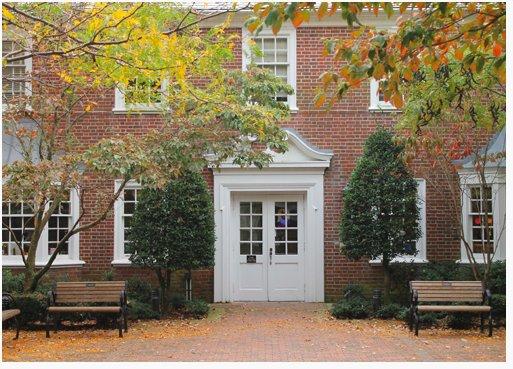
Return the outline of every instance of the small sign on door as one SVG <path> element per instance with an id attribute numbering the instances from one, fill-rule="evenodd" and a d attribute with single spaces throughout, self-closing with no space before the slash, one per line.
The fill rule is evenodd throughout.
<path id="1" fill-rule="evenodd" d="M 247 263 L 256 263 L 256 255 L 247 255 Z"/>

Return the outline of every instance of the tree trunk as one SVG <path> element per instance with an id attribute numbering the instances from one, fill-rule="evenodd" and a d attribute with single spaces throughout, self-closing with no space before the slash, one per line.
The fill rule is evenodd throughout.
<path id="1" fill-rule="evenodd" d="M 390 296 L 391 282 L 389 265 L 389 261 L 384 259 L 383 262 L 383 286 L 384 290 L 383 297 L 384 304 L 389 304 L 390 302 Z"/>

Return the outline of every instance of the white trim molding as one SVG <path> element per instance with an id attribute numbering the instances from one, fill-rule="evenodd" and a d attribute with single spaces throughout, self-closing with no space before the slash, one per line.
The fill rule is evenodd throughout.
<path id="1" fill-rule="evenodd" d="M 250 34 L 244 26 L 242 29 L 242 70 L 246 71 L 251 62 L 251 49 L 249 45 L 249 40 L 254 37 L 256 38 L 261 37 L 274 37 L 287 38 L 287 60 L 288 64 L 287 75 L 287 82 L 294 90 L 294 94 L 288 96 L 287 103 L 291 112 L 294 113 L 298 111 L 297 102 L 297 52 L 296 29 L 291 26 L 284 25 L 280 30 L 278 34 L 274 35 L 270 29 L 264 29 L 257 35 Z"/>
<path id="2" fill-rule="evenodd" d="M 260 169 L 254 167 L 242 168 L 229 162 L 223 164 L 218 168 L 213 168 L 214 180 L 214 200 L 216 235 L 214 278 L 214 301 L 219 302 L 235 301 L 235 277 L 234 238 L 233 233 L 237 231 L 234 227 L 233 217 L 235 213 L 235 196 L 243 194 L 268 195 L 273 194 L 304 195 L 305 253 L 304 260 L 305 302 L 324 301 L 324 171 L 329 165 L 333 154 L 326 150 L 321 150 L 310 144 L 295 131 L 290 129 L 285 129 L 290 140 L 289 150 L 283 154 L 276 155 L 275 161 L 267 167 Z"/>

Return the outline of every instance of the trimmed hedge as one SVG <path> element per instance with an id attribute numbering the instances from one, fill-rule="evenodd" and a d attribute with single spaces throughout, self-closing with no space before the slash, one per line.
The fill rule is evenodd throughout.
<path id="1" fill-rule="evenodd" d="M 390 304 L 384 305 L 379 308 L 374 315 L 374 317 L 382 319 L 390 319 L 394 318 L 399 319 L 403 316 L 402 315 L 404 308 L 400 305 L 396 303 L 392 303 Z"/>
<path id="2" fill-rule="evenodd" d="M 190 300 L 185 303 L 185 313 L 197 319 L 203 318 L 203 317 L 207 316 L 208 312 L 209 312 L 210 308 L 209 304 L 202 300 Z"/>
<path id="3" fill-rule="evenodd" d="M 363 319 L 369 317 L 371 308 L 370 304 L 367 300 L 362 297 L 356 297 L 344 300 L 341 300 L 332 306 L 331 313 L 335 318 L 340 319 Z"/>

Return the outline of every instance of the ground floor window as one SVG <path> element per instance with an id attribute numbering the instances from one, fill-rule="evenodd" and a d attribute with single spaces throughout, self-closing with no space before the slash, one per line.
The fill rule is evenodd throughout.
<path id="1" fill-rule="evenodd" d="M 131 225 L 131 221 L 139 198 L 141 187 L 137 182 L 129 182 L 123 190 L 114 207 L 114 237 L 115 241 L 114 248 L 114 263 L 129 263 L 128 259 L 131 254 L 130 243 L 127 236 Z M 115 190 L 117 192 L 121 183 L 117 181 L 115 185 Z"/>
<path id="2" fill-rule="evenodd" d="M 30 204 L 23 202 L 19 203 L 15 202 L 3 201 L 2 206 L 2 254 L 4 265 L 17 265 L 22 263 L 21 254 L 25 255 L 29 249 L 30 243 L 34 230 L 34 209 Z M 65 195 L 65 200 L 62 201 L 52 214 L 48 222 L 41 235 L 36 253 L 36 260 L 43 263 L 55 252 L 57 246 L 69 231 L 78 217 L 78 197 L 74 191 L 68 191 Z M 58 256 L 62 260 L 63 258 L 70 259 L 78 259 L 78 235 L 74 235 L 70 239 L 66 241 Z M 47 209 L 52 206 L 52 202 L 48 202 Z"/>
<path id="3" fill-rule="evenodd" d="M 462 241 L 461 252 L 461 262 L 467 262 L 470 257 L 469 252 L 473 253 L 472 257 L 480 263 L 489 252 L 494 260 L 502 260 L 506 258 L 505 245 L 505 207 L 506 199 L 505 176 L 501 173 L 495 171 L 485 175 L 486 181 L 482 182 L 477 174 L 473 172 L 465 173 L 460 173 L 460 181 L 462 188 L 462 212 L 461 217 L 465 240 L 469 247 L 468 250 L 464 241 Z"/>

